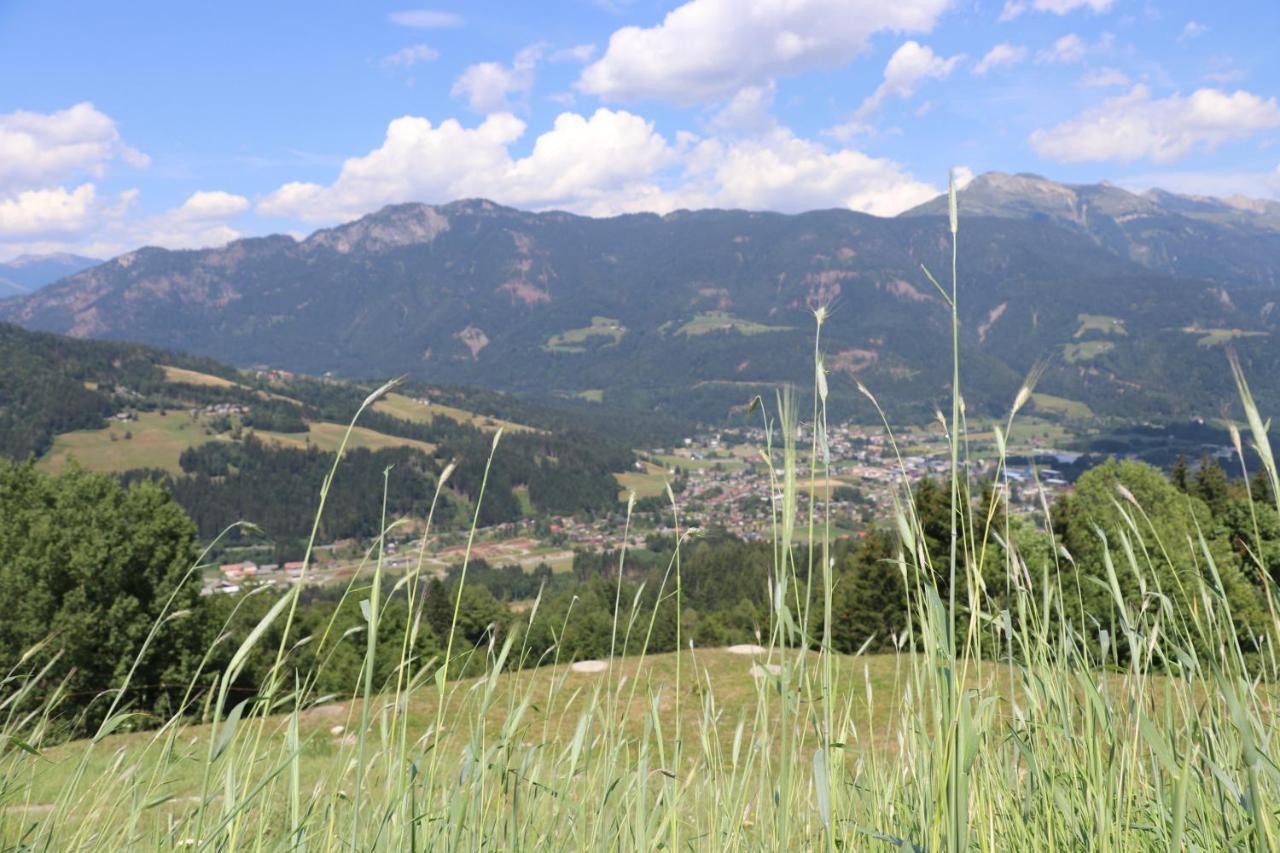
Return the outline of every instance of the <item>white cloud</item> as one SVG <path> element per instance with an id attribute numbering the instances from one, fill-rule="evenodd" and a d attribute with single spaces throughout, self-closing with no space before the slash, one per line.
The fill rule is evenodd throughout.
<path id="1" fill-rule="evenodd" d="M 0 198 L 0 239 L 28 235 L 78 231 L 86 227 L 94 215 L 97 200 L 95 185 L 86 182 L 72 191 L 61 187 L 21 191 L 10 198 Z"/>
<path id="2" fill-rule="evenodd" d="M 1078 62 L 1084 58 L 1088 51 L 1086 44 L 1078 35 L 1071 33 L 1058 38 L 1051 47 L 1037 52 L 1036 61 L 1042 63 L 1060 63 L 1064 64 Z"/>
<path id="3" fill-rule="evenodd" d="M 1107 99 L 1097 106 L 1050 129 L 1037 130 L 1030 137 L 1030 145 L 1041 157 L 1066 162 L 1115 160 L 1123 163 L 1146 159 L 1159 163 L 1173 162 L 1196 150 L 1211 151 L 1225 142 L 1247 138 L 1260 131 L 1280 127 L 1280 109 L 1275 98 L 1266 98 L 1241 90 L 1230 93 L 1219 89 L 1203 88 L 1186 97 L 1177 94 L 1161 99 L 1153 99 L 1146 85 L 1136 85 L 1127 94 Z"/>
<path id="4" fill-rule="evenodd" d="M 1046 12 L 1062 16 L 1080 9 L 1087 9 L 1095 13 L 1104 13 L 1110 10 L 1115 0 L 1006 0 L 999 21 L 1009 21 L 1028 11 Z"/>
<path id="5" fill-rule="evenodd" d="M 404 117 L 390 123 L 384 145 L 365 156 L 348 159 L 335 183 L 329 186 L 297 183 L 285 185 L 264 199 L 257 208 L 263 214 L 294 217 L 313 222 L 330 222 L 354 218 L 387 203 L 410 201 L 444 201 L 481 195 L 508 203 L 542 208 L 558 206 L 589 212 L 619 210 L 608 199 L 653 191 L 634 185 L 669 161 L 673 155 L 666 141 L 643 119 L 628 112 L 600 109 L 588 118 L 572 113 L 561 113 L 551 130 L 538 137 L 529 156 L 515 160 L 508 149 L 525 131 L 525 123 L 508 113 L 490 115 L 476 128 L 466 128 L 452 118 L 436 126 L 424 118 Z"/>
<path id="6" fill-rule="evenodd" d="M 910 98 L 920 83 L 928 79 L 945 79 L 963 59 L 964 55 L 958 55 L 945 59 L 935 54 L 932 49 L 913 41 L 907 41 L 895 51 L 885 67 L 883 81 L 873 94 L 864 101 L 857 111 L 858 117 L 864 117 L 875 111 L 887 97 Z"/>
<path id="7" fill-rule="evenodd" d="M 715 100 L 752 85 L 811 68 L 842 65 L 866 50 L 870 36 L 879 32 L 928 33 L 953 0 L 898 0 L 892 3 L 869 0 L 689 0 L 666 15 L 661 24 L 646 28 L 627 26 L 613 33 L 603 56 L 584 70 L 576 85 L 580 91 L 613 100 L 653 98 L 685 103 Z"/>
<path id="8" fill-rule="evenodd" d="M 738 207 L 793 212 L 832 207 L 844 207 L 884 216 L 893 215 L 937 196 L 938 189 L 914 179 L 893 161 L 871 157 L 851 149 L 830 150 L 821 144 L 796 137 L 789 129 L 779 127 L 763 137 L 727 144 L 715 139 L 699 142 L 688 155 L 684 184 L 673 197 L 684 207 Z"/>
<path id="9" fill-rule="evenodd" d="M 996 68 L 1013 66 L 1020 63 L 1026 59 L 1028 53 L 1027 48 L 1006 43 L 1000 43 L 991 48 L 979 61 L 974 68 L 974 74 L 981 76 Z"/>
<path id="10" fill-rule="evenodd" d="M 423 9 L 396 11 L 387 16 L 392 23 L 405 27 L 421 29 L 434 29 L 460 27 L 463 23 L 462 17 L 454 13 L 444 11 Z"/>
<path id="11" fill-rule="evenodd" d="M 405 47 L 383 58 L 381 64 L 385 67 L 409 68 L 421 62 L 433 61 L 439 57 L 439 52 L 422 43 Z"/>
<path id="12" fill-rule="evenodd" d="M 679 207 L 733 206 L 795 211 L 823 207 L 846 207 L 890 215 L 936 195 L 937 189 L 914 179 L 899 164 L 846 148 L 833 150 L 775 125 L 757 136 L 732 140 L 677 134 L 674 141 L 664 138 L 649 121 L 627 111 L 602 108 L 587 116 L 566 111 L 535 141 L 527 157 L 513 157 L 511 151 L 527 127 L 511 114 L 493 114 L 471 129 L 450 118 L 436 126 L 424 118 L 404 117 L 391 122 L 383 145 L 364 156 L 348 159 L 333 184 L 288 183 L 258 203 L 258 213 L 326 223 L 352 219 L 386 204 L 411 201 L 442 202 L 476 195 L 531 209 L 560 208 L 596 216 L 629 211 L 666 212 Z"/>
<path id="13" fill-rule="evenodd" d="M 772 128 L 776 124 L 770 112 L 776 93 L 776 85 L 771 80 L 767 85 L 745 87 L 739 91 L 715 113 L 710 122 L 711 127 L 719 131 L 731 133 L 759 133 Z"/>
<path id="14" fill-rule="evenodd" d="M 1193 20 L 1187 22 L 1177 39 L 1178 44 L 1184 43 L 1208 32 L 1209 27 Z"/>
<path id="15" fill-rule="evenodd" d="M 536 67 L 545 49 L 540 43 L 520 50 L 509 67 L 495 62 L 484 62 L 469 66 L 456 80 L 450 94 L 455 97 L 466 97 L 471 110 L 482 115 L 510 110 L 509 95 L 529 93 L 533 85 Z"/>
<path id="16" fill-rule="evenodd" d="M 1080 85 L 1089 88 L 1099 88 L 1124 87 L 1130 85 L 1130 79 L 1127 75 L 1115 68 L 1105 67 L 1090 72 L 1081 79 Z"/>
<path id="17" fill-rule="evenodd" d="M 145 155 L 124 143 L 114 121 L 86 101 L 68 109 L 50 113 L 18 111 L 0 115 L 0 188 L 26 188 L 85 174 L 100 178 L 109 163 L 118 159 L 135 168 L 145 167 L 149 161 Z"/>
<path id="18" fill-rule="evenodd" d="M 589 62 L 595 54 L 597 47 L 593 44 L 583 44 L 554 51 L 549 57 L 549 61 L 554 63 L 567 62 L 576 62 L 582 64 Z"/>
<path id="19" fill-rule="evenodd" d="M 61 188 L 24 191 L 10 198 L 0 198 L 0 255 L 72 251 L 96 257 L 108 257 L 146 244 L 176 249 L 197 248 L 222 245 L 243 235 L 224 221 L 249 209 L 249 200 L 243 197 L 219 191 L 194 192 L 182 205 L 156 215 L 134 217 L 132 210 L 139 194 L 136 189 L 127 190 L 112 198 L 101 198 L 92 184 L 85 183 L 73 190 Z"/>
<path id="20" fill-rule="evenodd" d="M 243 196 L 220 191 L 196 191 L 183 204 L 172 212 L 175 217 L 183 221 L 206 221 L 212 219 L 226 219 L 247 211 L 250 206 L 249 200 Z"/>

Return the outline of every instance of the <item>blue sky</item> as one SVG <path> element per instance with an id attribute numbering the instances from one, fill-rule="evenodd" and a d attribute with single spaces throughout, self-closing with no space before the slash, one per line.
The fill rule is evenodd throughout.
<path id="1" fill-rule="evenodd" d="M 951 165 L 965 175 L 991 170 L 1035 172 L 1062 180 L 1280 199 L 1280 3 L 1150 0 L 572 0 L 519 3 L 124 3 L 0 2 L 0 259 L 28 251 L 79 251 L 106 256 L 147 244 L 190 248 L 273 231 L 300 234 L 400 201 L 442 202 L 475 195 L 530 209 L 561 208 L 592 215 L 716 206 L 794 211 L 839 205 L 889 215 L 925 199 L 941 187 Z"/>

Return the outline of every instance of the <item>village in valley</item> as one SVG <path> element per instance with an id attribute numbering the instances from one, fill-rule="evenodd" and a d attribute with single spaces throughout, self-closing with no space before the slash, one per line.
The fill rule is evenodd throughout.
<path id="1" fill-rule="evenodd" d="M 343 540 L 317 546 L 304 572 L 304 562 L 225 559 L 205 573 L 204 593 L 232 593 L 253 585 L 333 584 L 380 564 L 392 575 L 418 569 L 441 578 L 468 559 L 496 566 L 518 565 L 530 573 L 544 566 L 553 572 L 572 571 L 574 552 L 642 548 L 651 535 L 669 537 L 693 529 L 720 530 L 748 541 L 770 540 L 779 517 L 784 463 L 780 440 L 758 428 L 699 432 L 675 446 L 638 451 L 635 470 L 618 474 L 619 502 L 614 512 L 587 516 L 550 516 L 478 529 L 469 550 L 464 532 L 430 532 L 425 542 L 413 523 L 389 534 L 379 554 L 378 541 Z M 895 492 L 926 477 L 945 481 L 952 461 L 941 425 L 908 428 L 891 439 L 882 428 L 846 422 L 828 429 L 825 463 L 821 450 L 815 451 L 803 426 L 797 431 L 796 463 L 798 538 L 807 536 L 808 494 L 816 494 L 815 518 L 835 538 L 855 537 L 892 514 Z M 1026 435 L 1037 443 L 1030 455 L 1010 457 L 1002 468 L 994 441 L 970 445 L 966 466 L 971 482 L 992 481 L 1012 511 L 1033 514 L 1071 488 L 1070 480 L 1056 465 L 1072 465 L 1082 454 L 1040 445 L 1067 435 L 1058 425 L 1036 424 L 1042 431 Z M 634 498 L 629 518 L 626 505 Z"/>

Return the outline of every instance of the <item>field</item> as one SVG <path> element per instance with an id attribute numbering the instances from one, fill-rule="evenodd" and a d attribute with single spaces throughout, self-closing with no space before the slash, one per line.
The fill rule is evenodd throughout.
<path id="1" fill-rule="evenodd" d="M 229 388 L 234 387 L 242 387 L 237 383 L 227 379 L 187 369 L 164 365 L 162 367 L 167 382 L 200 386 Z"/>
<path id="2" fill-rule="evenodd" d="M 771 326 L 735 317 L 728 313 L 716 311 L 697 314 L 694 318 L 676 330 L 676 335 L 697 335 L 730 330 L 735 330 L 744 335 L 753 335 L 774 332 L 790 331 L 794 327 L 784 326 Z"/>
<path id="3" fill-rule="evenodd" d="M 38 462 L 42 469 L 54 472 L 64 469 L 73 457 L 88 470 L 103 472 L 118 472 L 138 468 L 156 468 L 180 474 L 179 457 L 184 450 L 212 441 L 227 440 L 220 436 L 207 434 L 204 421 L 191 419 L 187 412 L 140 413 L 135 421 L 112 421 L 106 429 L 68 432 L 56 436 L 50 450 Z"/>
<path id="4" fill-rule="evenodd" d="M 748 467 L 747 463 L 738 458 L 721 456 L 705 456 L 699 459 L 680 454 L 659 454 L 654 456 L 653 460 L 669 469 L 677 469 L 688 472 L 711 468 L 724 471 L 733 471 L 742 470 Z"/>
<path id="5" fill-rule="evenodd" d="M 315 447 L 324 452 L 337 452 L 348 426 L 325 422 L 311 422 L 307 433 L 284 433 L 265 431 L 252 431 L 262 440 L 288 447 L 300 448 Z M 429 454 L 435 451 L 435 446 L 427 442 L 383 434 L 357 425 L 351 432 L 347 447 L 354 448 L 360 447 L 375 450 L 396 447 L 412 447 Z"/>
<path id="6" fill-rule="evenodd" d="M 71 432 L 57 435 L 51 449 L 39 462 L 40 468 L 53 472 L 63 470 L 73 457 L 86 469 L 101 472 L 120 472 L 140 468 L 154 468 L 180 474 L 179 457 L 184 450 L 212 441 L 230 441 L 229 434 L 208 434 L 205 419 L 191 419 L 187 412 L 140 413 L 134 421 L 112 421 L 106 429 Z M 306 433 L 253 432 L 262 440 L 288 447 L 301 448 L 312 446 L 326 452 L 337 451 L 346 430 L 346 426 L 324 422 L 313 422 Z M 432 453 L 435 446 L 425 442 L 390 436 L 358 426 L 352 432 L 348 446 L 376 450 L 389 447 L 408 446 Z"/>
<path id="7" fill-rule="evenodd" d="M 629 493 L 634 491 L 637 498 L 654 497 L 665 494 L 665 489 L 668 479 L 667 470 L 661 466 L 645 461 L 645 470 L 614 474 L 620 485 L 619 499 L 625 501 Z"/>
<path id="8" fill-rule="evenodd" d="M 1188 327 L 1183 329 L 1185 333 L 1199 336 L 1197 342 L 1198 346 L 1203 347 L 1221 346 L 1237 339 L 1243 338 L 1265 336 L 1267 332 L 1229 328 L 1223 328 L 1209 329 L 1197 327 Z"/>
<path id="9" fill-rule="evenodd" d="M 1034 393 L 1032 397 L 1035 409 L 1040 412 L 1060 415 L 1070 419 L 1087 419 L 1093 417 L 1093 412 L 1085 403 L 1056 396 L 1042 393 Z"/>
<path id="10" fill-rule="evenodd" d="M 620 342 L 626 333 L 626 329 L 617 319 L 595 316 L 589 326 L 570 330 L 551 336 L 544 345 L 543 349 L 554 352 L 581 353 L 586 351 L 585 343 L 592 338 L 608 338 L 614 344 Z"/>
<path id="11" fill-rule="evenodd" d="M 1079 326 L 1073 337 L 1080 338 L 1090 332 L 1095 332 L 1108 335 L 1126 336 L 1127 332 L 1124 320 L 1112 316 L 1089 314 L 1079 314 L 1078 319 Z"/>
<path id="12" fill-rule="evenodd" d="M 374 410 L 411 422 L 429 423 L 436 415 L 452 419 L 459 423 L 470 425 L 482 430 L 491 431 L 501 428 L 510 431 L 532 431 L 529 427 L 506 420 L 480 415 L 454 407 L 433 402 L 425 404 L 402 394 L 391 393 L 374 403 Z"/>
<path id="13" fill-rule="evenodd" d="M 1064 357 L 1068 363 L 1074 363 L 1091 360 L 1114 349 L 1115 343 L 1110 341 L 1091 340 L 1077 343 L 1068 343 L 1063 346 Z"/>

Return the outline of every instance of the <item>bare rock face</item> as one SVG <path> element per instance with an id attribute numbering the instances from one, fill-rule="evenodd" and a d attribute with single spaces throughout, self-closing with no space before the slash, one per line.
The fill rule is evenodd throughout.
<path id="1" fill-rule="evenodd" d="M 303 245 L 308 248 L 330 248 L 342 254 L 358 251 L 377 252 L 400 246 L 431 243 L 437 236 L 449 228 L 449 217 L 436 207 L 419 204 L 404 204 L 385 207 L 381 211 L 348 224 L 316 232 Z"/>

